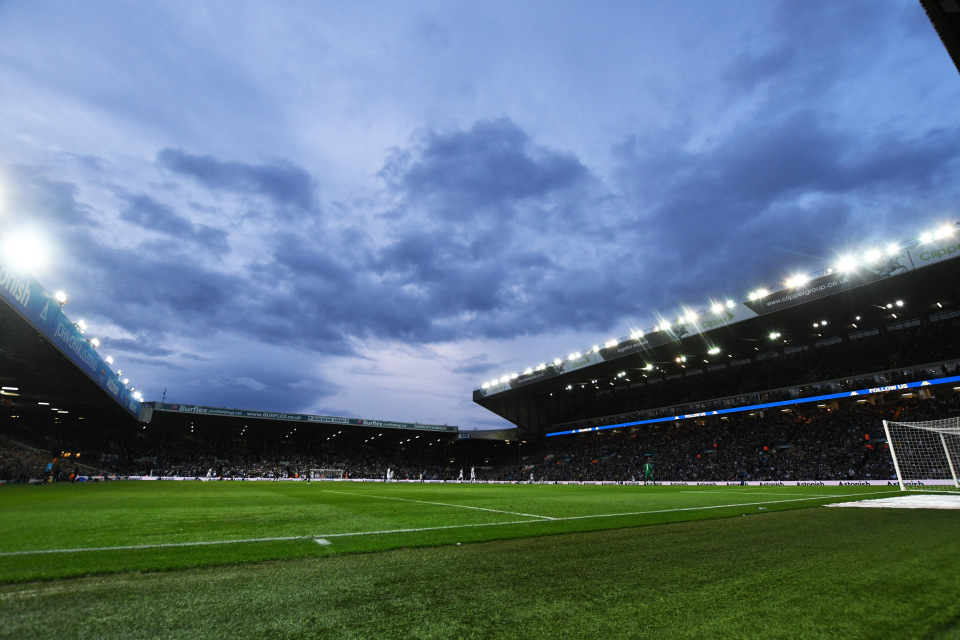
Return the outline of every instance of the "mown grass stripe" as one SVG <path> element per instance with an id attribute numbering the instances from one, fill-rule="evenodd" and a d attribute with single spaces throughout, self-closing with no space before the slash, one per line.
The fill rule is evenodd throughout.
<path id="1" fill-rule="evenodd" d="M 24 556 L 50 554 L 64 554 L 86 552 L 95 552 L 209 546 L 248 543 L 259 543 L 354 537 L 372 535 L 383 535 L 497 526 L 509 526 L 545 522 L 542 520 L 506 521 L 505 522 L 477 523 L 411 528 L 326 534 L 316 534 L 297 536 L 265 537 L 240 539 L 133 545 L 14 551 L 10 552 L 0 552 L 0 557 Z M 603 514 L 594 514 L 549 518 L 553 522 L 558 522 L 602 518 L 626 517 L 644 515 L 734 508 L 827 499 L 847 498 L 869 494 L 860 493 L 855 494 L 815 496 L 782 500 L 713 505 Z M 872 492 L 868 495 L 883 495 L 877 492 Z"/>

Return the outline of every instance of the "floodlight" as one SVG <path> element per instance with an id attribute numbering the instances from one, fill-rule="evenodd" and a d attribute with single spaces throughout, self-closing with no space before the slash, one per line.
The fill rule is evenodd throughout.
<path id="1" fill-rule="evenodd" d="M 30 231 L 22 231 L 8 237 L 0 252 L 5 260 L 14 268 L 29 271 L 43 265 L 46 261 L 46 250 L 45 243 L 41 241 L 39 235 Z"/>
<path id="2" fill-rule="evenodd" d="M 724 309 L 724 305 L 720 303 L 716 303 L 711 307 L 711 311 L 716 314 L 718 314 L 722 313 Z"/>
<path id="3" fill-rule="evenodd" d="M 782 335 L 778 332 L 771 332 L 769 335 L 770 339 L 776 339 L 780 337 Z"/>
<path id="4" fill-rule="evenodd" d="M 954 232 L 952 227 L 944 225 L 937 230 L 935 235 L 936 239 L 942 239 L 951 236 Z"/>
<path id="5" fill-rule="evenodd" d="M 100 346 L 100 342 L 99 339 L 94 337 L 89 341 L 92 346 L 96 348 Z"/>
<path id="6" fill-rule="evenodd" d="M 54 297 L 60 307 L 62 307 L 69 302 L 66 293 L 62 291 L 58 291 L 54 293 Z"/>
<path id="7" fill-rule="evenodd" d="M 113 356 L 106 356 L 105 361 L 108 364 L 113 364 L 114 360 L 112 357 Z"/>
<path id="8" fill-rule="evenodd" d="M 486 382 L 481 385 L 482 390 L 483 389 L 488 389 L 490 386 L 491 385 L 487 382 Z"/>
<path id="9" fill-rule="evenodd" d="M 718 347 L 713 347 L 708 350 L 708 354 L 711 355 L 715 355 L 720 353 L 720 348 Z"/>
<path id="10" fill-rule="evenodd" d="M 875 249 L 871 249 L 866 252 L 864 256 L 865 262 L 871 264 L 878 262 L 883 257 L 880 251 Z"/>
<path id="11" fill-rule="evenodd" d="M 887 255 L 892 256 L 897 255 L 900 251 L 899 245 L 892 243 L 887 246 Z"/>
<path id="12" fill-rule="evenodd" d="M 726 303 L 727 308 L 730 309 L 734 308 L 736 305 L 736 303 L 732 300 L 728 300 Z"/>
<path id="13" fill-rule="evenodd" d="M 926 232 L 920 235 L 920 242 L 923 243 L 927 243 L 931 242 L 934 238 L 933 234 L 929 232 Z"/>
<path id="14" fill-rule="evenodd" d="M 533 373 L 533 369 L 528 367 L 524 370 L 523 375 L 529 375 Z"/>
<path id="15" fill-rule="evenodd" d="M 76 326 L 80 331 L 82 333 L 87 329 L 87 325 L 84 320 L 81 319 L 77 321 Z"/>
<path id="16" fill-rule="evenodd" d="M 837 266 L 837 270 L 841 272 L 845 272 L 854 270 L 857 266 L 856 259 L 851 256 L 842 256 L 839 260 Z"/>
<path id="17" fill-rule="evenodd" d="M 556 358 L 553 362 L 553 363 L 555 366 L 559 366 L 562 364 L 562 360 L 560 358 Z"/>
<path id="18" fill-rule="evenodd" d="M 594 345 L 592 348 L 592 352 L 596 353 L 599 352 L 600 348 L 598 345 Z"/>
<path id="19" fill-rule="evenodd" d="M 651 364 L 646 364 L 644 368 L 645 370 L 649 371 L 653 369 L 655 365 Z"/>
<path id="20" fill-rule="evenodd" d="M 580 352 L 574 352 L 576 353 L 571 353 L 568 357 L 568 361 L 573 361 L 577 360 L 580 356 Z"/>
<path id="21" fill-rule="evenodd" d="M 899 300 L 895 302 L 895 303 L 897 307 L 902 307 L 904 303 L 903 302 L 902 300 Z"/>
<path id="22" fill-rule="evenodd" d="M 609 339 L 604 345 L 608 348 L 616 347 L 618 345 L 618 341 L 615 339 Z"/>
<path id="23" fill-rule="evenodd" d="M 792 288 L 798 287 L 804 285 L 808 280 L 808 276 L 801 274 L 796 274 L 787 279 L 786 284 L 787 287 Z"/>

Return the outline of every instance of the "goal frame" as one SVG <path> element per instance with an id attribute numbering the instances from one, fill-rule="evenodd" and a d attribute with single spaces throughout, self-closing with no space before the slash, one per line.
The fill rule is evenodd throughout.
<path id="1" fill-rule="evenodd" d="M 345 476 L 345 469 L 341 468 L 331 467 L 329 468 L 310 468 L 308 472 L 308 478 L 311 480 L 343 480 Z"/>
<path id="2" fill-rule="evenodd" d="M 922 422 L 904 422 L 883 420 L 884 431 L 894 467 L 898 484 L 901 491 L 935 491 L 960 492 L 960 480 L 958 480 L 957 465 L 960 449 L 960 416 L 945 419 Z M 905 451 L 904 442 L 898 430 L 896 438 L 891 432 L 891 425 L 895 425 L 897 429 L 909 429 L 928 434 L 927 436 L 939 441 L 940 449 L 936 454 L 941 455 L 946 462 L 950 477 L 922 477 L 905 477 L 905 470 L 910 470 L 907 476 L 919 475 L 916 468 L 924 462 L 917 459 L 919 447 L 909 448 Z M 952 441 L 948 444 L 947 435 Z M 949 424 L 953 426 L 936 426 Z M 918 433 L 918 444 L 919 438 L 922 434 Z"/>

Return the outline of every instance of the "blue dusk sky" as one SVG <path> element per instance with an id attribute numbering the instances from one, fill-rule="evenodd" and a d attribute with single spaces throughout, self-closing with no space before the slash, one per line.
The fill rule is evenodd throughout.
<path id="1" fill-rule="evenodd" d="M 470 430 L 510 426 L 472 402 L 472 390 L 484 382 L 655 324 L 658 318 L 782 281 L 788 274 L 827 267 L 843 252 L 912 237 L 958 217 L 960 179 L 960 77 L 918 2 L 913 0 L 740 2 L 500 1 L 91 1 L 0 0 L 0 236 L 42 238 L 45 258 L 31 269 L 46 289 L 68 292 L 70 319 L 82 319 L 146 399 L 195 404 L 457 425 Z"/>

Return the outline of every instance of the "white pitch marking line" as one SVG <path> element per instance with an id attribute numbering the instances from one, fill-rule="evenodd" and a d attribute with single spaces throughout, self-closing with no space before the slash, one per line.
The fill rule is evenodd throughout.
<path id="1" fill-rule="evenodd" d="M 540 515 L 515 512 L 474 506 L 457 504 L 437 502 L 387 496 L 330 490 L 321 490 L 327 493 L 341 494 L 356 497 L 366 497 L 415 503 L 458 508 L 479 510 L 484 511 L 547 520 L 556 520 L 556 518 Z"/>
<path id="2" fill-rule="evenodd" d="M 138 550 L 164 548 L 217 545 L 243 543 L 293 541 L 323 538 L 358 537 L 368 535 L 381 535 L 495 526 L 506 526 L 537 523 L 538 519 L 494 523 L 477 523 L 416 528 L 340 533 L 302 536 L 293 536 L 228 540 L 153 544 L 140 545 L 62 549 L 31 550 L 7 552 L 0 552 L 0 557 L 65 553 L 92 552 L 122 550 Z M 863 495 L 879 495 L 885 493 L 900 493 L 893 491 L 807 497 L 787 500 L 768 501 L 656 510 L 553 518 L 552 521 L 561 521 L 641 515 L 753 506 L 822 499 L 845 498 Z"/>

